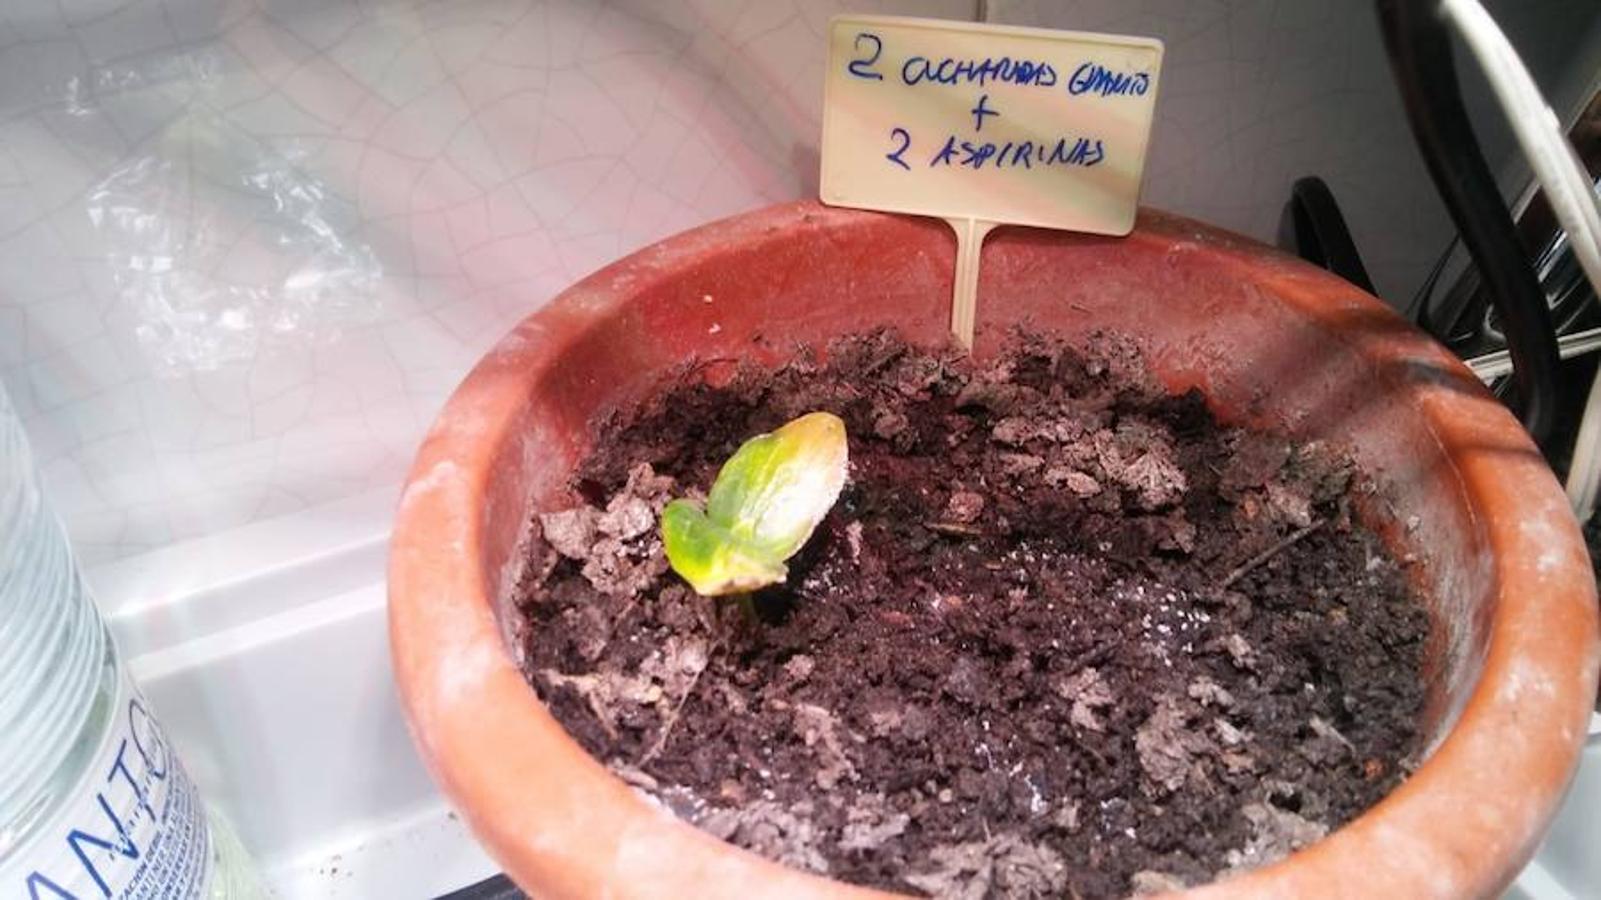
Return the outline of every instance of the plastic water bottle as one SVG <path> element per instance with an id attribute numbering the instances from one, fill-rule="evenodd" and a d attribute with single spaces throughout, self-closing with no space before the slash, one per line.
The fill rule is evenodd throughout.
<path id="1" fill-rule="evenodd" d="M 45 502 L 19 418 L 0 385 L 0 897 L 57 900 L 161 898 L 247 898 L 264 896 L 247 858 L 227 827 L 210 821 L 202 801 L 144 699 L 121 664 L 116 647 L 86 589 L 63 529 Z"/>

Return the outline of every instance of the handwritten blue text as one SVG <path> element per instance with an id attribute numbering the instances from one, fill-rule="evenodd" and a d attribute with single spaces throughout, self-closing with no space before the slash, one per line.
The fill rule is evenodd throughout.
<path id="1" fill-rule="evenodd" d="M 903 65 L 901 72 L 904 83 L 912 87 L 920 83 L 933 83 L 946 85 L 975 84 L 981 87 L 991 82 L 1029 86 L 1054 86 L 1058 79 L 1056 70 L 1049 63 L 1027 60 L 1014 60 L 1010 57 L 986 58 L 982 60 L 945 58 L 936 62 L 921 56 L 910 56 Z"/>
<path id="2" fill-rule="evenodd" d="M 996 169 L 1070 166 L 1091 167 L 1105 159 L 1104 145 L 1100 139 L 1082 138 L 1061 138 L 1054 142 L 1008 141 L 1001 144 L 960 140 L 953 134 L 928 162 L 930 168 L 942 166 L 965 166 L 978 171 L 987 167 Z"/>
<path id="3" fill-rule="evenodd" d="M 1149 74 L 1145 72 L 1127 73 L 1116 72 L 1094 63 L 1087 62 L 1076 68 L 1067 83 L 1068 94 L 1079 95 L 1088 93 L 1103 96 L 1143 96 L 1149 90 Z"/>

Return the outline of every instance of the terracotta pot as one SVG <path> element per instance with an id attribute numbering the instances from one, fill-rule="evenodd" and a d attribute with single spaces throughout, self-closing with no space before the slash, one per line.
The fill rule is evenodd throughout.
<path id="1" fill-rule="evenodd" d="M 1361 818 L 1279 864 L 1191 892 L 1197 897 L 1458 897 L 1495 895 L 1516 874 L 1537 843 L 1574 769 L 1598 678 L 1597 601 L 1586 551 L 1561 491 L 1523 431 L 1458 361 L 1369 296 L 1330 275 L 1250 241 L 1186 220 L 1148 211 L 1125 240 L 1007 228 L 990 237 L 980 284 L 978 354 L 994 353 L 1009 327 L 1022 322 L 1076 336 L 1104 327 L 1136 337 L 1160 378 L 1175 391 L 1198 386 L 1225 419 L 1344 441 L 1382 488 L 1390 507 L 1372 511 L 1396 549 L 1418 555 L 1433 619 L 1427 721 L 1431 755 L 1411 779 Z M 871 893 L 793 871 L 711 839 L 640 798 L 570 740 L 526 684 L 507 636 L 505 598 L 518 573 L 518 543 L 532 512 L 569 504 L 564 482 L 592 439 L 585 425 L 598 408 L 642 397 L 665 371 L 686 359 L 782 361 L 793 347 L 891 322 L 915 342 L 944 340 L 954 258 L 953 240 L 943 223 L 801 204 L 772 208 L 697 229 L 636 253 L 589 277 L 525 320 L 486 356 L 454 394 L 422 446 L 400 505 L 392 546 L 389 587 L 393 661 L 415 738 L 432 772 L 482 843 L 520 885 L 539 897 L 821 897 Z"/>

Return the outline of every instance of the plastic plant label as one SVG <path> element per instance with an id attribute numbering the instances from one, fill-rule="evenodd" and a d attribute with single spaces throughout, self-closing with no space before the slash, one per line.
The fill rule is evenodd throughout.
<path id="1" fill-rule="evenodd" d="M 961 294 L 976 287 L 978 246 L 986 232 L 997 224 L 1016 224 L 1113 235 L 1126 235 L 1133 227 L 1159 81 L 1163 44 L 1152 39 L 926 19 L 846 15 L 832 19 L 822 130 L 820 196 L 827 204 L 946 218 L 958 232 L 959 250 L 953 332 L 971 344 L 971 305 L 962 310 Z"/>
<path id="2" fill-rule="evenodd" d="M 909 18 L 840 16 L 832 21 L 822 134 L 821 196 L 825 203 L 897 212 L 1120 235 L 1132 230 L 1156 97 L 1163 46 L 1154 39 Z"/>

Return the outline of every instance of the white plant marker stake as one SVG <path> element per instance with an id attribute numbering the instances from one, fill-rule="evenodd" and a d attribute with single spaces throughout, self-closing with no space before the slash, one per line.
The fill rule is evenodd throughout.
<path id="1" fill-rule="evenodd" d="M 951 315 L 951 331 L 964 349 L 972 350 L 976 321 L 977 286 L 983 240 L 998 223 L 968 218 L 970 219 L 946 219 L 956 233 L 957 253 Z"/>
<path id="2" fill-rule="evenodd" d="M 957 257 L 951 314 L 951 330 L 964 347 L 972 347 L 981 249 L 986 234 L 998 225 L 1013 224 L 1122 236 L 1133 229 L 1163 54 L 1160 40 L 915 18 L 845 15 L 832 19 L 822 132 L 820 198 L 827 204 L 945 218 L 957 235 Z"/>

